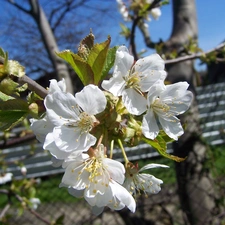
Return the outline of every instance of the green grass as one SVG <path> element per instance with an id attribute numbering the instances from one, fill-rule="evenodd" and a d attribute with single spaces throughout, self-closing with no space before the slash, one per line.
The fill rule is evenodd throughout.
<path id="1" fill-rule="evenodd" d="M 72 196 L 68 193 L 67 188 L 59 188 L 59 183 L 60 185 L 63 174 L 59 174 L 57 175 L 46 178 L 43 179 L 41 183 L 37 186 L 37 196 L 41 201 L 43 203 L 47 203 L 62 202 L 66 203 L 79 201 L 80 200 Z"/>
<path id="2" fill-rule="evenodd" d="M 61 181 L 63 174 L 59 174 L 52 176 L 46 177 L 41 179 L 41 183 L 37 185 L 36 190 L 37 191 L 36 196 L 40 199 L 42 203 L 47 203 L 62 202 L 66 203 L 79 201 L 80 200 L 72 196 L 68 193 L 67 188 L 58 188 Z M 215 183 L 219 185 L 219 186 L 224 185 L 225 171 L 225 146 L 219 147 L 214 147 L 208 150 L 207 159 L 204 165 L 204 168 L 211 171 L 212 175 L 215 180 Z M 175 165 L 174 161 L 161 157 L 156 158 L 138 161 L 139 167 L 140 168 L 149 163 L 153 163 L 164 164 L 170 167 L 168 168 L 156 168 L 144 171 L 144 173 L 149 173 L 160 179 L 164 182 L 164 186 L 168 184 L 176 184 L 176 178 Z M 0 194 L 0 205 L 1 209 L 7 202 L 7 196 L 3 194 Z M 2 185 L 0 188 L 2 189 L 10 187 L 7 185 Z"/>
<path id="3" fill-rule="evenodd" d="M 206 169 L 210 171 L 216 185 L 219 191 L 222 190 L 224 190 L 225 182 L 225 146 L 214 146 L 216 147 L 211 147 L 208 151 L 207 158 L 208 158 L 204 166 Z"/>

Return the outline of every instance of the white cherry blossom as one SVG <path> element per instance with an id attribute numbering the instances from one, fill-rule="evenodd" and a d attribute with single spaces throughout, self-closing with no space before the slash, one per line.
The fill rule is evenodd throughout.
<path id="1" fill-rule="evenodd" d="M 4 184 L 11 181 L 13 176 L 13 174 L 11 173 L 5 173 L 4 175 L 0 175 L 0 185 Z"/>
<path id="2" fill-rule="evenodd" d="M 93 207 L 93 212 L 96 214 L 100 214 L 103 210 L 105 206 L 107 206 L 115 210 L 119 210 L 127 206 L 133 213 L 135 210 L 136 204 L 133 198 L 127 190 L 120 185 L 124 182 L 125 175 L 124 177 L 125 171 L 123 164 L 117 161 L 110 159 L 105 156 L 104 150 L 104 146 L 100 145 L 97 149 L 93 150 L 92 156 L 83 153 L 82 155 L 74 157 L 72 153 L 63 163 L 63 167 L 65 167 L 65 173 L 62 179 L 61 187 L 69 187 L 69 193 L 77 197 L 83 196 L 88 203 Z"/>
<path id="3" fill-rule="evenodd" d="M 100 122 L 96 119 L 95 115 L 101 112 L 105 109 L 106 105 L 106 99 L 104 94 L 97 86 L 89 85 L 84 87 L 82 91 L 76 94 L 75 97 L 69 93 L 59 92 L 55 92 L 52 94 L 47 96 L 45 99 L 46 114 L 48 118 L 54 126 L 53 131 L 47 134 L 44 145 L 44 148 L 48 150 L 58 159 L 63 159 L 68 156 L 69 153 L 75 150 L 81 151 L 85 151 L 89 149 L 96 141 L 96 137 L 89 133 Z"/>
<path id="4" fill-rule="evenodd" d="M 70 93 L 66 93 L 65 81 L 56 82 L 55 80 L 51 80 L 49 92 L 44 101 L 46 109 L 46 116 L 39 120 L 33 119 L 31 121 L 31 128 L 34 132 L 37 138 L 43 145 L 44 149 L 49 150 L 52 155 L 58 160 L 62 160 L 69 156 L 72 151 L 77 151 L 78 154 L 89 149 L 96 141 L 96 137 L 89 133 L 99 122 L 96 118 L 95 115 L 103 111 L 106 106 L 106 99 L 104 94 L 96 85 L 89 85 L 84 87 L 82 91 L 78 93 L 74 96 Z"/>
<path id="5" fill-rule="evenodd" d="M 157 7 L 150 10 L 150 14 L 156 21 L 161 15 L 161 11 L 159 7 Z M 146 3 L 151 4 L 152 4 L 153 0 L 146 0 Z"/>
<path id="6" fill-rule="evenodd" d="M 44 143 L 45 139 L 47 134 L 52 131 L 54 126 L 49 120 L 47 116 L 42 117 L 44 118 L 38 120 L 33 118 L 31 119 L 30 120 L 31 124 L 30 126 L 36 137 L 41 143 Z M 51 80 L 50 81 L 50 85 L 48 89 L 48 94 L 52 94 L 57 91 L 64 92 L 66 92 L 66 86 L 65 81 L 63 78 L 62 80 L 58 82 L 54 79 L 53 79 Z"/>
<path id="7" fill-rule="evenodd" d="M 141 172 L 148 169 L 157 168 L 159 167 L 168 168 L 168 166 L 160 164 L 148 164 L 143 167 L 140 169 L 138 169 L 138 164 L 136 165 L 131 164 L 127 169 L 126 173 L 126 177 L 125 181 L 123 185 L 131 194 L 135 196 L 138 194 L 140 195 L 142 191 L 145 195 L 152 194 L 157 194 L 161 189 L 160 184 L 164 183 L 163 182 L 163 181 L 157 178 L 150 174 L 143 173 L 139 173 Z"/>
<path id="8" fill-rule="evenodd" d="M 122 16 L 124 20 L 125 21 L 129 21 L 130 20 L 128 10 L 125 4 L 122 0 L 116 0 L 117 2 L 119 11 Z"/>
<path id="9" fill-rule="evenodd" d="M 66 84 L 64 79 L 61 79 L 63 80 L 57 82 L 55 79 L 51 79 L 53 80 L 50 80 L 50 84 L 48 90 L 48 94 L 51 94 L 57 91 L 67 92 L 66 91 Z"/>
<path id="10" fill-rule="evenodd" d="M 129 54 L 128 49 L 124 46 L 120 46 L 116 53 L 115 66 L 114 70 L 113 75 L 109 80 L 104 80 L 102 83 L 102 87 L 110 92 L 115 96 L 122 96 L 122 100 L 127 109 L 130 113 L 135 115 L 139 115 L 146 111 L 146 99 L 143 95 L 143 92 L 147 92 L 153 84 L 159 80 L 164 80 L 166 76 L 166 72 L 164 70 L 164 62 L 158 54 L 153 54 L 144 58 L 140 59 L 135 63 L 133 56 Z"/>
<path id="11" fill-rule="evenodd" d="M 151 139 L 155 139 L 159 132 L 159 124 L 168 136 L 174 139 L 174 140 L 178 140 L 178 137 L 182 135 L 184 131 L 181 124 L 179 119 L 175 116 L 182 114 L 190 107 L 192 101 L 193 95 L 190 91 L 187 90 L 188 86 L 189 86 L 187 82 L 180 82 L 173 84 L 169 85 L 165 85 L 160 81 L 153 85 L 150 89 L 147 97 L 148 103 L 148 109 L 146 113 L 143 117 L 142 126 L 142 131 L 145 137 Z"/>
<path id="12" fill-rule="evenodd" d="M 41 203 L 40 199 L 38 198 L 31 198 L 29 199 L 30 207 L 30 208 L 36 210 Z"/>
<path id="13" fill-rule="evenodd" d="M 150 12 L 150 13 L 153 17 L 156 21 L 161 15 L 161 11 L 160 8 L 153 8 Z"/>

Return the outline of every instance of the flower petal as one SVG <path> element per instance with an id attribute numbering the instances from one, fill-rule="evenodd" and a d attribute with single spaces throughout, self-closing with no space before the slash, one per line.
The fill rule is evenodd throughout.
<path id="1" fill-rule="evenodd" d="M 115 96 L 121 96 L 123 91 L 125 87 L 125 82 L 124 78 L 128 76 L 129 75 L 129 71 L 133 65 L 134 59 L 132 55 L 130 55 L 128 49 L 124 46 L 120 46 L 116 52 L 116 57 L 115 59 L 113 76 L 107 82 L 106 80 L 102 82 L 102 87 L 110 92 Z"/>
<path id="2" fill-rule="evenodd" d="M 50 80 L 50 85 L 48 90 L 48 94 L 51 94 L 57 91 L 66 92 L 66 88 L 65 79 L 62 79 L 62 80 L 58 82 L 54 79 Z"/>
<path id="3" fill-rule="evenodd" d="M 54 140 L 56 145 L 59 149 L 63 151 L 70 152 L 74 150 L 81 150 L 85 151 L 89 149 L 92 145 L 94 145 L 96 141 L 96 137 L 88 133 L 84 132 L 82 134 L 82 131 L 78 128 L 74 127 L 70 127 L 62 126 L 60 127 L 55 127 L 53 131 Z"/>
<path id="4" fill-rule="evenodd" d="M 119 205 L 114 202 L 113 202 L 109 204 L 108 203 L 108 207 L 113 208 L 111 209 L 119 210 L 126 206 L 130 209 L 130 211 L 134 213 L 136 208 L 136 203 L 133 197 L 132 196 L 124 187 L 112 180 L 109 185 L 111 186 L 113 192 L 113 196 L 114 196 L 118 199 L 120 204 Z"/>
<path id="5" fill-rule="evenodd" d="M 121 46 L 117 49 L 116 53 L 115 66 L 114 73 L 118 73 L 116 72 L 120 71 L 121 75 L 124 77 L 128 75 L 128 72 L 131 68 L 134 62 L 134 57 L 131 55 L 130 54 L 128 50 L 125 46 Z M 114 77 L 114 74 L 113 75 Z"/>
<path id="6" fill-rule="evenodd" d="M 68 190 L 69 194 L 72 194 L 70 195 L 77 197 L 75 198 L 79 198 L 83 197 L 84 191 L 84 189 L 80 190 L 74 189 L 73 187 L 69 187 Z"/>
<path id="7" fill-rule="evenodd" d="M 164 71 L 155 71 L 151 70 L 153 71 L 149 71 L 149 74 L 143 78 L 141 79 L 140 83 L 140 87 L 143 92 L 148 92 L 152 85 L 153 85 L 160 80 L 164 81 L 164 80 L 166 76 L 166 72 Z"/>
<path id="8" fill-rule="evenodd" d="M 192 92 L 188 91 L 187 90 L 188 86 L 189 86 L 187 82 L 179 82 L 174 84 L 168 85 L 166 85 L 166 88 L 164 92 L 163 91 L 160 97 L 164 100 L 162 101 L 167 104 L 170 108 L 172 110 L 170 110 L 174 115 L 178 115 L 183 113 L 190 107 L 193 97 L 193 96 Z"/>
<path id="9" fill-rule="evenodd" d="M 92 213 L 96 216 L 100 215 L 103 211 L 104 209 L 104 207 L 102 207 L 92 206 Z"/>
<path id="10" fill-rule="evenodd" d="M 52 132 L 53 128 L 53 124 L 51 123 L 50 122 L 47 117 L 43 117 L 45 118 L 39 120 L 35 119 L 30 119 L 31 124 L 30 126 L 32 130 L 36 136 L 37 139 L 42 143 L 44 143 L 46 135 L 50 132 Z"/>
<path id="11" fill-rule="evenodd" d="M 88 85 L 83 88 L 83 90 L 75 95 L 76 99 L 77 102 L 82 109 L 87 113 L 91 115 L 95 115 L 101 112 L 105 109 L 106 105 L 106 98 L 104 94 L 97 86 L 93 85 Z"/>
<path id="12" fill-rule="evenodd" d="M 133 114 L 134 115 L 141 115 L 142 113 L 146 111 L 147 107 L 147 102 L 146 98 L 141 95 L 132 88 L 129 88 L 124 90 L 122 96 L 122 100 L 129 113 Z"/>
<path id="13" fill-rule="evenodd" d="M 155 139 L 159 132 L 159 128 L 153 111 L 151 108 L 147 111 L 146 115 L 143 116 L 142 125 L 142 132 L 145 137 L 153 140 Z"/>
<path id="14" fill-rule="evenodd" d="M 136 72 L 138 72 L 139 76 L 142 78 L 140 83 L 141 89 L 141 90 L 145 92 L 149 90 L 149 89 L 153 84 L 159 80 L 160 80 L 164 81 L 166 77 L 166 73 L 164 70 L 165 65 L 163 59 L 157 54 L 153 54 L 151 55 L 138 60 L 135 64 L 134 67 Z"/>
<path id="15" fill-rule="evenodd" d="M 157 54 L 155 53 L 143 58 L 138 60 L 135 64 L 135 71 L 142 72 L 142 73 L 146 73 L 150 70 L 154 70 L 159 71 L 164 70 L 165 66 L 164 60 Z"/>
<path id="16" fill-rule="evenodd" d="M 168 168 L 170 167 L 162 164 L 157 164 L 151 163 L 149 164 L 148 164 L 143 167 L 139 170 L 139 172 L 149 169 L 161 167 L 164 168 Z"/>
<path id="17" fill-rule="evenodd" d="M 118 161 L 113 160 L 108 158 L 105 158 L 104 161 L 104 165 L 108 166 L 107 167 L 107 171 L 109 172 L 111 178 L 117 182 L 121 184 L 123 183 L 125 178 L 124 173 L 125 175 L 125 169 L 123 165 L 123 164 Z"/>
<path id="18" fill-rule="evenodd" d="M 75 98 L 72 94 L 68 93 L 59 92 L 55 92 L 52 94 L 47 96 L 44 101 L 46 109 L 46 113 L 49 119 L 55 126 L 62 125 L 66 122 L 65 121 L 73 119 L 73 120 L 77 120 L 79 117 L 80 112 Z"/>
<path id="19" fill-rule="evenodd" d="M 69 163 L 66 169 L 61 182 L 62 183 L 61 186 L 73 187 L 73 188 L 78 190 L 82 190 L 86 188 L 89 182 L 88 183 L 89 172 L 88 172 L 84 169 L 84 165 L 83 161 L 76 161 Z"/>
<path id="20" fill-rule="evenodd" d="M 184 132 L 180 122 L 178 118 L 174 116 L 168 117 L 161 117 L 160 115 L 159 120 L 161 125 L 166 134 L 171 138 L 175 139 L 173 140 L 178 140 L 178 137 L 182 135 Z"/>
<path id="21" fill-rule="evenodd" d="M 151 8 L 150 14 L 152 15 L 155 20 L 156 20 L 161 16 L 161 12 L 160 8 L 153 8 L 152 10 Z"/>
<path id="22" fill-rule="evenodd" d="M 110 92 L 115 96 L 121 96 L 125 85 L 125 81 L 122 76 L 120 72 L 118 71 L 117 73 L 113 73 L 115 74 L 108 80 L 104 80 L 102 83 L 102 87 L 106 90 Z"/>
<path id="23" fill-rule="evenodd" d="M 65 160 L 59 159 L 58 159 L 54 156 L 52 156 L 51 161 L 52 161 L 52 165 L 53 167 L 57 167 L 62 166 L 62 165 L 64 161 Z"/>
<path id="24" fill-rule="evenodd" d="M 138 184 L 137 183 L 137 188 L 144 191 L 145 192 L 153 194 L 157 194 L 161 189 L 160 184 L 164 183 L 163 182 L 163 181 L 153 176 L 154 175 L 146 174 L 142 173 L 142 174 L 137 175 L 138 179 L 140 180 Z"/>
<path id="25" fill-rule="evenodd" d="M 163 81 L 160 80 L 158 81 L 153 85 L 151 87 L 149 90 L 148 94 L 147 95 L 147 101 L 149 108 L 152 105 L 157 97 L 160 96 L 161 93 L 165 90 L 165 86 Z"/>
<path id="26" fill-rule="evenodd" d="M 84 193 L 84 197 L 87 202 L 92 206 L 102 207 L 106 206 L 111 199 L 112 199 L 113 195 L 113 193 L 110 186 L 105 186 L 105 190 L 103 194 L 101 194 L 98 192 L 96 192 L 97 189 L 92 188 L 90 184 L 89 188 L 86 188 Z"/>
<path id="27" fill-rule="evenodd" d="M 61 151 L 56 145 L 54 139 L 55 141 L 53 133 L 48 133 L 45 140 L 43 147 L 44 149 L 49 151 L 56 159 L 65 160 L 63 159 L 67 158 L 70 153 L 69 152 Z"/>

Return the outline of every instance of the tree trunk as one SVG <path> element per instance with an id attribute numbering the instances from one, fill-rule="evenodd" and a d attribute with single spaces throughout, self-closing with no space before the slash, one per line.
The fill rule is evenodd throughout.
<path id="1" fill-rule="evenodd" d="M 52 62 L 54 69 L 59 80 L 63 78 L 64 78 L 66 83 L 67 89 L 67 91 L 73 93 L 73 88 L 68 68 L 64 61 L 57 57 L 55 53 L 59 51 L 55 38 L 49 23 L 43 10 L 38 1 L 39 0 L 29 0 L 29 1 L 31 8 L 31 12 L 30 12 L 32 16 L 36 22 L 40 31 L 43 42 L 48 54 L 50 59 Z"/>
<path id="2" fill-rule="evenodd" d="M 174 154 L 183 157 L 189 156 L 183 163 L 176 163 L 176 170 L 180 201 L 184 214 L 185 225 L 186 224 L 196 225 L 205 224 L 212 218 L 211 212 L 215 206 L 214 197 L 214 191 L 211 178 L 210 173 L 205 171 L 203 167 L 203 162 L 205 161 L 206 151 L 206 147 L 200 140 L 200 133 L 197 104 L 195 98 L 189 112 L 180 117 L 182 122 L 187 124 L 184 135 L 180 137 L 179 141 L 174 143 Z M 171 36 L 165 44 L 165 52 L 169 52 L 174 49 L 176 49 L 180 55 L 185 54 L 183 46 L 188 43 L 190 39 L 197 40 L 197 20 L 196 15 L 195 0 L 173 0 L 173 28 Z M 193 79 L 194 73 L 193 61 L 187 61 L 167 66 L 168 78 L 169 82 L 187 81 L 190 85 L 190 89 L 194 94 L 195 92 Z"/>

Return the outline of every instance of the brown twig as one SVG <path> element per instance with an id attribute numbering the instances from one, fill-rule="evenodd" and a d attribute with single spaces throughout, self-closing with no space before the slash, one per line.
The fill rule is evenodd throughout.
<path id="1" fill-rule="evenodd" d="M 27 210 L 32 214 L 38 218 L 40 220 L 45 223 L 49 225 L 53 224 L 52 223 L 44 218 L 38 213 L 34 210 L 29 207 L 27 207 Z M 18 201 L 23 202 L 23 199 L 20 195 L 13 193 L 17 200 L 20 200 Z"/>
<path id="2" fill-rule="evenodd" d="M 2 219 L 10 208 L 11 205 L 8 203 L 4 208 L 1 213 L 0 216 L 0 222 Z"/>
<path id="3" fill-rule="evenodd" d="M 138 60 L 138 55 L 136 51 L 135 42 L 135 31 L 137 26 L 139 22 L 143 17 L 141 16 L 137 16 L 133 21 L 132 27 L 131 30 L 130 42 L 131 50 L 135 60 Z M 161 0 L 154 0 L 149 6 L 146 11 L 149 11 L 154 8 L 157 7 Z"/>
<path id="4" fill-rule="evenodd" d="M 21 143 L 22 142 L 26 142 L 32 140 L 33 140 L 35 139 L 35 135 L 33 133 L 29 133 L 31 134 L 28 134 L 22 137 L 19 137 L 4 141 L 3 143 L 0 143 L 0 148 L 12 147 L 13 146 Z"/>
<path id="5" fill-rule="evenodd" d="M 47 96 L 48 92 L 48 91 L 36 82 L 27 76 L 25 75 L 23 76 L 18 79 L 18 83 L 23 84 L 27 83 L 28 84 L 28 88 L 29 90 L 34 92 L 41 97 L 44 98 Z"/>
<path id="6" fill-rule="evenodd" d="M 40 220 L 46 224 L 49 225 L 53 224 L 52 223 L 44 218 L 38 213 L 34 210 L 29 207 L 26 207 L 26 208 L 29 212 L 35 216 Z M 1 189 L 0 192 L 1 193 L 5 194 L 9 196 L 13 195 L 18 201 L 22 203 L 23 202 L 24 202 L 23 198 L 19 195 L 11 191 L 5 189 Z M 10 206 L 10 204 L 7 204 L 1 213 L 0 218 L 1 219 L 2 219 L 9 208 Z"/>
<path id="7" fill-rule="evenodd" d="M 214 52 L 218 51 L 224 47 L 225 47 L 225 42 L 223 42 L 223 43 L 212 49 L 208 51 L 204 52 L 195 53 L 190 55 L 187 55 L 173 59 L 167 60 L 165 60 L 165 64 L 173 64 L 181 62 L 188 60 L 192 60 L 195 59 L 200 58 L 209 54 L 213 52 Z"/>

